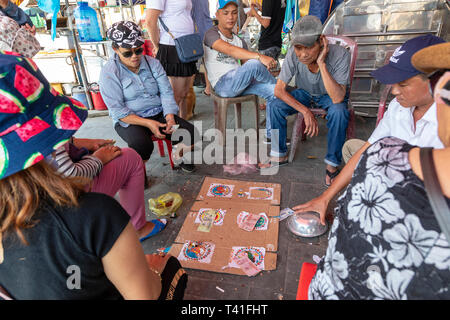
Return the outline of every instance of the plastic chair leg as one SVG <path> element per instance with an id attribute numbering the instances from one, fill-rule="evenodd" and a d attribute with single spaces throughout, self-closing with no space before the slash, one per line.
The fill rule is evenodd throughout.
<path id="1" fill-rule="evenodd" d="M 238 129 L 242 128 L 242 112 L 241 114 L 242 107 L 241 103 L 237 103 L 234 105 L 235 113 L 235 128 Z"/>
<path id="2" fill-rule="evenodd" d="M 227 103 L 223 101 L 214 101 L 215 109 L 215 128 L 221 133 L 222 137 L 219 137 L 219 141 L 218 141 L 220 145 L 225 145 L 226 143 L 226 129 L 227 107 Z"/>
<path id="3" fill-rule="evenodd" d="M 168 151 L 169 159 L 172 170 L 174 169 L 174 163 L 172 157 L 172 144 L 170 140 L 166 139 L 164 140 L 166 143 L 167 149 Z"/>
<path id="4" fill-rule="evenodd" d="M 158 139 L 160 140 L 157 141 L 159 152 L 161 157 L 165 157 L 165 153 L 164 149 L 163 140 Z"/>

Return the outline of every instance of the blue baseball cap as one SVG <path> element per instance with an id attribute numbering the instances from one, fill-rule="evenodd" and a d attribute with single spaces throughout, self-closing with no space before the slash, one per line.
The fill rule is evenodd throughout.
<path id="1" fill-rule="evenodd" d="M 445 42 L 442 38 L 429 34 L 417 37 L 416 37 L 409 40 L 395 50 L 390 59 L 388 64 L 372 72 L 371 75 L 383 84 L 393 84 L 401 82 L 422 73 L 414 67 L 411 61 L 411 57 L 417 52 L 422 49 L 433 45 Z"/>
<path id="2" fill-rule="evenodd" d="M 219 4 L 218 9 L 222 9 L 227 5 L 230 3 L 235 3 L 238 7 L 238 3 L 237 0 L 219 0 Z"/>

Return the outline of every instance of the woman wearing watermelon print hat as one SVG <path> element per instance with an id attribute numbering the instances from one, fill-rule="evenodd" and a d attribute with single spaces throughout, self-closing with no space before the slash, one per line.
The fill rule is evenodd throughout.
<path id="1" fill-rule="evenodd" d="M 166 265 L 170 263 L 170 257 L 152 256 L 151 263 L 147 261 L 129 216 L 116 200 L 104 194 L 86 192 L 84 183 L 78 179 L 64 177 L 43 160 L 71 138 L 87 117 L 87 111 L 84 106 L 52 91 L 49 83 L 31 60 L 18 55 L 0 53 L 0 287 L 5 288 L 14 299 L 156 299 L 160 296 Z"/>

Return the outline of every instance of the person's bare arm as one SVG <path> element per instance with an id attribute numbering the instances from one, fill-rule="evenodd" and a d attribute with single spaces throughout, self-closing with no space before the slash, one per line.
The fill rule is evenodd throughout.
<path id="1" fill-rule="evenodd" d="M 248 16 L 250 16 L 256 18 L 259 23 L 265 28 L 267 29 L 270 25 L 271 21 L 271 18 L 267 18 L 263 17 L 258 13 L 257 8 L 255 5 L 252 5 L 250 11 L 248 12 Z"/>
<path id="2" fill-rule="evenodd" d="M 153 53 L 156 57 L 156 54 L 159 49 L 160 34 L 158 24 L 158 19 L 162 11 L 154 9 L 147 9 L 145 13 L 145 26 L 149 35 L 151 41 L 153 46 Z"/>
<path id="3" fill-rule="evenodd" d="M 306 127 L 304 132 L 309 136 L 313 136 L 317 135 L 319 130 L 317 121 L 312 113 L 309 109 L 294 98 L 286 89 L 287 85 L 280 79 L 278 79 L 274 90 L 274 96 L 281 100 L 302 114 L 304 118 Z"/>
<path id="4" fill-rule="evenodd" d="M 322 224 L 325 224 L 325 217 L 327 208 L 330 201 L 342 190 L 349 184 L 353 175 L 355 169 L 359 161 L 361 156 L 366 149 L 371 145 L 369 142 L 366 142 L 350 159 L 339 174 L 333 181 L 330 187 L 319 196 L 313 199 L 306 203 L 296 206 L 292 209 L 297 213 L 298 212 L 314 211 L 320 213 L 320 219 Z"/>
<path id="5" fill-rule="evenodd" d="M 102 262 L 105 273 L 108 278 L 122 295 L 124 299 L 131 300 L 157 300 L 161 291 L 161 280 L 159 276 L 156 272 L 151 271 L 146 261 L 142 247 L 138 240 L 136 232 L 130 221 L 122 232 L 108 253 L 102 258 Z"/>
<path id="6" fill-rule="evenodd" d="M 253 52 L 237 46 L 232 45 L 221 39 L 217 39 L 212 45 L 212 49 L 223 53 L 236 59 L 244 60 L 257 59 L 269 69 L 276 67 L 276 61 L 272 58 L 268 56 L 262 55 L 256 52 Z"/>
<path id="7" fill-rule="evenodd" d="M 326 65 L 326 57 L 329 50 L 328 41 L 325 36 L 322 36 L 321 41 L 322 46 L 323 46 L 321 51 L 317 59 L 317 63 L 320 71 L 325 88 L 333 103 L 335 104 L 343 102 L 345 97 L 346 91 L 346 86 L 338 83 L 336 81 L 330 74 Z"/>

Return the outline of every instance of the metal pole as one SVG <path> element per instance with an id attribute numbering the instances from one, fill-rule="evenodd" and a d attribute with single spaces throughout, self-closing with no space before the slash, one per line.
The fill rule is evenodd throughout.
<path id="1" fill-rule="evenodd" d="M 69 27 L 71 31 L 74 42 L 75 51 L 76 57 L 77 62 L 75 62 L 75 66 L 79 69 L 79 72 L 81 76 L 81 80 L 85 93 L 88 104 L 88 108 L 92 110 L 93 109 L 93 105 L 90 94 L 89 95 L 89 90 L 88 86 L 89 86 L 87 79 L 83 61 L 82 56 L 79 49 L 79 44 L 78 40 L 72 21 L 72 17 L 70 12 L 69 11 L 69 4 L 68 0 L 65 0 L 66 9 L 66 13 L 68 20 L 69 23 Z"/>

